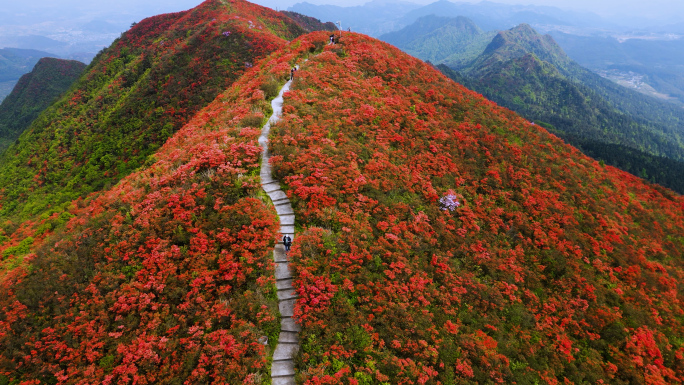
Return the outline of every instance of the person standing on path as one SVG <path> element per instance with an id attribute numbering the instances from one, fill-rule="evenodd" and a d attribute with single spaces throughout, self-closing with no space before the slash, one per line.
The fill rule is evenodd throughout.
<path id="1" fill-rule="evenodd" d="M 283 238 L 283 243 L 285 247 L 285 251 L 287 252 L 291 250 L 290 249 L 292 242 L 291 238 L 287 235 L 286 234 Z"/>
<path id="2" fill-rule="evenodd" d="M 296 69 L 294 66 L 292 69 L 291 67 L 291 76 L 290 80 L 293 80 L 294 78 L 294 76 Z"/>
<path id="3" fill-rule="evenodd" d="M 331 45 L 335 44 L 335 36 L 336 35 L 332 34 L 330 36 L 330 41 L 329 45 Z"/>

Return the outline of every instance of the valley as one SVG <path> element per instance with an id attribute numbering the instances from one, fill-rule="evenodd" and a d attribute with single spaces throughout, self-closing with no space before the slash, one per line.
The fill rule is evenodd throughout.
<path id="1" fill-rule="evenodd" d="M 658 92 L 650 85 L 645 82 L 645 76 L 629 71 L 628 72 L 617 70 L 599 70 L 595 72 L 602 77 L 610 80 L 626 88 L 632 89 L 649 96 L 671 102 L 676 102 L 677 98 Z"/>

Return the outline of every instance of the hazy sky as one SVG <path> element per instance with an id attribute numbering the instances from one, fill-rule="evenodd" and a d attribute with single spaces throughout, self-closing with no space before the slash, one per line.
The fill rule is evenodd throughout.
<path id="1" fill-rule="evenodd" d="M 41 11 L 74 8 L 91 11 L 104 10 L 110 10 L 138 15 L 143 14 L 153 15 L 157 13 L 178 11 L 194 7 L 199 4 L 202 0 L 119 0 L 115 1 L 107 0 L 0 0 L 3 4 L 0 13 L 13 12 L 29 13 L 36 11 Z M 650 19 L 667 17 L 672 21 L 684 21 L 684 0 L 490 0 L 494 2 L 513 4 L 527 4 L 556 6 L 562 8 L 588 10 L 606 16 L 627 15 L 633 18 L 646 18 Z M 253 0 L 253 2 L 273 8 L 284 9 L 302 0 Z M 369 0 L 306 0 L 315 4 L 333 4 L 346 6 L 364 4 Z M 427 4 L 436 0 L 408 0 L 415 3 Z M 474 0 L 470 2 L 480 2 Z"/>
<path id="2" fill-rule="evenodd" d="M 546 5 L 569 9 L 586 10 L 607 16 L 626 15 L 633 17 L 649 17 L 649 18 L 666 16 L 676 14 L 680 16 L 684 16 L 684 0 L 489 0 L 498 3 L 532 5 Z M 306 0 L 310 3 L 315 4 L 334 4 L 343 6 L 360 5 L 369 1 L 365 0 Z M 265 6 L 285 8 L 302 0 L 255 0 L 254 2 Z M 428 4 L 437 0 L 407 0 L 410 2 L 422 4 Z M 480 1 L 471 0 L 466 2 L 476 3 Z"/>

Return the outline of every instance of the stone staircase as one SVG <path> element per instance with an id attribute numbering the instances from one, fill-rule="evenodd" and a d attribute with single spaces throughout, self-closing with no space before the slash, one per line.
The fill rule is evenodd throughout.
<path id="1" fill-rule="evenodd" d="M 273 361 L 271 371 L 272 385 L 295 385 L 294 359 L 299 349 L 299 336 L 300 326 L 296 324 L 293 318 L 294 305 L 297 297 L 292 285 L 292 276 L 290 272 L 288 256 L 281 240 L 275 247 L 273 255 L 276 265 L 275 274 L 278 300 L 281 317 L 281 329 L 277 346 L 273 355 Z M 282 112 L 283 94 L 290 89 L 291 81 L 288 81 L 281 90 L 279 94 L 272 102 L 273 115 L 263 127 L 259 142 L 262 147 L 262 163 L 260 176 L 263 190 L 267 193 L 275 206 L 280 222 L 281 237 L 288 235 L 294 240 L 294 230 L 295 216 L 290 202 L 286 195 L 280 188 L 279 182 L 273 178 L 269 162 L 270 156 L 268 152 L 268 137 L 271 125 L 278 121 Z"/>

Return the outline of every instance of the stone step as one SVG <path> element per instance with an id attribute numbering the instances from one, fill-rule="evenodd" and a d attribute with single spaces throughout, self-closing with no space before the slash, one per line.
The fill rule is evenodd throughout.
<path id="1" fill-rule="evenodd" d="M 279 205 L 275 205 L 275 208 L 277 213 L 281 219 L 281 225 L 282 223 L 283 225 L 282 218 L 285 216 L 293 216 L 294 218 L 294 211 L 289 201 L 289 200 L 284 202 L 284 203 Z"/>
<path id="2" fill-rule="evenodd" d="M 298 333 L 285 331 L 281 331 L 280 333 L 278 342 L 281 343 L 298 344 L 299 340 Z"/>
<path id="3" fill-rule="evenodd" d="M 276 286 L 277 290 L 281 290 L 293 288 L 293 283 L 292 278 L 288 278 L 286 279 L 278 280 L 277 278 L 276 282 Z"/>
<path id="4" fill-rule="evenodd" d="M 274 260 L 276 263 L 289 262 L 289 258 L 285 251 L 285 249 L 283 245 L 278 243 L 274 249 Z"/>
<path id="5" fill-rule="evenodd" d="M 289 279 L 293 278 L 289 269 L 289 264 L 287 263 L 276 263 L 275 270 L 275 276 L 276 280 Z"/>
<path id="6" fill-rule="evenodd" d="M 292 212 L 288 214 L 279 214 L 281 227 L 282 226 L 293 225 L 295 224 L 295 216 Z"/>
<path id="7" fill-rule="evenodd" d="M 294 371 L 294 361 L 289 360 L 287 361 L 273 362 L 271 372 L 271 377 L 293 376 L 295 372 Z"/>
<path id="8" fill-rule="evenodd" d="M 301 331 L 301 327 L 300 325 L 296 323 L 295 319 L 290 317 L 286 317 L 288 318 L 282 318 L 281 321 L 281 331 L 286 331 L 297 332 Z"/>
<path id="9" fill-rule="evenodd" d="M 293 374 L 292 376 L 274 377 L 273 376 L 271 384 L 274 385 L 297 385 Z"/>
<path id="10" fill-rule="evenodd" d="M 281 224 L 280 230 L 281 234 L 294 234 L 294 225 L 283 225 Z"/>
<path id="11" fill-rule="evenodd" d="M 272 201 L 274 205 L 275 206 L 286 205 L 290 205 L 290 203 L 289 199 L 285 198 L 285 199 L 278 200 L 276 201 Z"/>
<path id="12" fill-rule="evenodd" d="M 266 137 L 267 138 L 270 130 L 271 124 L 271 120 L 269 119 L 266 124 L 262 127 L 262 135 Z"/>
<path id="13" fill-rule="evenodd" d="M 274 205 L 279 205 L 287 203 L 290 203 L 289 198 L 285 195 L 284 197 L 280 197 L 272 200 L 274 203 Z"/>
<path id="14" fill-rule="evenodd" d="M 291 204 L 289 200 L 290 199 L 281 199 L 283 200 L 276 201 L 274 204 L 274 206 L 290 206 L 291 208 Z"/>
<path id="15" fill-rule="evenodd" d="M 261 184 L 264 185 L 270 183 L 277 182 L 277 180 L 276 180 L 269 174 L 263 175 L 265 174 L 261 174 L 260 176 Z"/>
<path id="16" fill-rule="evenodd" d="M 294 307 L 296 299 L 291 299 L 287 300 L 284 300 L 279 302 L 279 309 L 281 316 L 285 316 L 292 317 L 294 314 Z"/>
<path id="17" fill-rule="evenodd" d="M 269 193 L 267 191 L 267 194 L 271 199 L 273 202 L 285 199 L 288 199 L 287 195 L 281 190 L 277 190 Z"/>
<path id="18" fill-rule="evenodd" d="M 294 289 L 287 289 L 283 290 L 277 291 L 277 295 L 279 300 L 280 301 L 299 298 Z"/>
<path id="19" fill-rule="evenodd" d="M 278 361 L 291 360 L 295 357 L 299 349 L 299 345 L 287 344 L 279 344 L 276 348 L 273 355 L 273 360 L 274 362 Z"/>
<path id="20" fill-rule="evenodd" d="M 263 190 L 267 193 L 267 194 L 272 192 L 279 191 L 281 190 L 280 185 L 278 182 L 269 182 L 271 183 L 263 184 L 262 185 Z"/>

